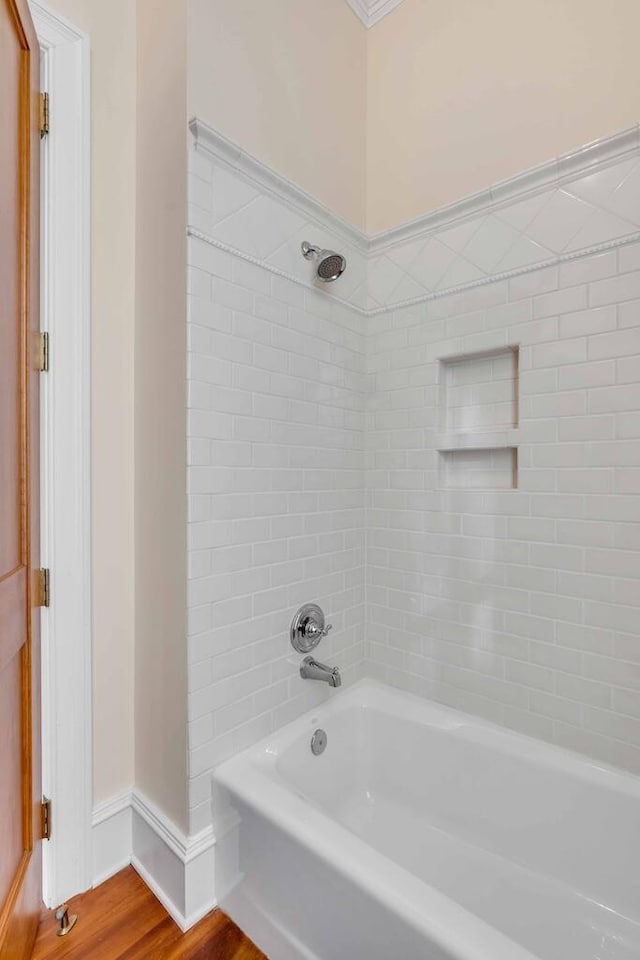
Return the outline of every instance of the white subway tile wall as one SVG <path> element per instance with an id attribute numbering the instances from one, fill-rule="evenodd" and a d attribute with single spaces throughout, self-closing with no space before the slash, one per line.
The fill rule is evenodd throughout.
<path id="1" fill-rule="evenodd" d="M 640 773 L 640 736 L 634 719 L 640 716 L 640 274 L 640 243 L 605 253 L 370 318 L 367 363 L 370 378 L 367 435 L 367 556 L 366 671 L 383 681 Z M 447 485 L 437 481 L 443 455 L 438 450 L 447 394 L 436 386 L 443 358 L 518 345 L 519 353 L 518 489 L 504 490 L 506 471 L 499 471 L 491 490 L 489 451 L 455 451 L 456 468 Z M 478 427 L 484 427 L 483 396 L 478 396 Z M 470 381 L 478 378 L 480 363 L 469 365 Z M 459 394 L 460 402 L 473 404 L 473 394 Z"/>
<path id="2" fill-rule="evenodd" d="M 320 650 L 323 659 L 340 667 L 345 684 L 361 675 L 364 646 L 364 453 L 365 392 L 363 315 L 193 238 L 189 242 L 190 285 L 188 322 L 189 672 L 189 755 L 191 830 L 199 830 L 210 821 L 210 771 L 218 762 L 325 699 L 331 692 L 327 685 L 304 682 L 299 676 L 299 657 L 289 645 L 289 625 L 296 608 L 308 600 L 321 603 L 334 627 Z"/>
<path id="3" fill-rule="evenodd" d="M 566 196 L 556 189 L 440 232 L 439 238 L 395 244 L 384 264 L 349 245 L 338 226 L 320 224 L 206 151 L 191 151 L 190 223 L 188 292 L 189 752 L 191 830 L 196 832 L 211 821 L 211 771 L 217 763 L 335 693 L 325 685 L 301 680 L 288 636 L 290 619 L 303 601 L 321 602 L 334 626 L 318 655 L 340 666 L 346 683 L 367 675 L 640 773 L 640 242 L 543 268 L 535 268 L 535 242 L 512 236 L 533 222 L 538 242 L 560 251 L 593 222 L 578 201 L 611 206 L 612 198 L 590 194 L 588 175 Z M 316 291 L 298 246 L 303 238 L 346 252 L 349 267 L 337 285 Z M 486 282 L 514 250 L 530 260 L 530 273 Z M 614 193 L 639 172 L 635 158 L 609 178 Z M 415 305 L 380 311 L 379 304 L 422 294 L 427 298 Z M 615 211 L 631 231 L 640 220 L 640 210 Z M 432 291 L 475 280 L 481 285 L 432 297 Z M 486 432 L 479 451 L 464 435 L 471 429 Z"/>

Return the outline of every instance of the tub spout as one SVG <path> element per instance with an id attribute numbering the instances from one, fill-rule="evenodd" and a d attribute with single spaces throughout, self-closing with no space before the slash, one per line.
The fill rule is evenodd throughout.
<path id="1" fill-rule="evenodd" d="M 338 667 L 331 667 L 317 661 L 313 657 L 308 656 L 304 658 L 300 667 L 300 676 L 304 679 L 320 680 L 329 683 L 330 686 L 335 687 L 341 686 L 341 677 Z"/>

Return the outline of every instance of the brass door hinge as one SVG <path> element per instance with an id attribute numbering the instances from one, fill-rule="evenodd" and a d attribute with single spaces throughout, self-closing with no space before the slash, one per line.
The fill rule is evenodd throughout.
<path id="1" fill-rule="evenodd" d="M 46 607 L 50 607 L 50 572 L 48 568 L 42 568 L 37 571 L 37 581 L 38 597 L 37 606 Z"/>
<path id="2" fill-rule="evenodd" d="M 49 332 L 41 332 L 38 336 L 38 354 L 37 369 L 42 372 L 49 372 Z"/>
<path id="3" fill-rule="evenodd" d="M 41 139 L 49 134 L 50 115 L 49 100 L 49 94 L 43 91 L 40 95 L 40 135 Z"/>
<path id="4" fill-rule="evenodd" d="M 50 799 L 43 797 L 41 804 L 41 836 L 43 840 L 51 840 L 51 835 L 52 824 L 51 821 L 51 803 Z"/>

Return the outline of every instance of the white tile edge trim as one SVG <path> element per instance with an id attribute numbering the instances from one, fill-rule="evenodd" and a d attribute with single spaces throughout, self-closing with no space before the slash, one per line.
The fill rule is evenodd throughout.
<path id="1" fill-rule="evenodd" d="M 364 311 L 367 316 L 371 316 L 412 306 L 425 302 L 464 292 L 477 287 L 485 286 L 567 262 L 595 255 L 625 245 L 640 241 L 640 230 L 631 234 L 578 250 L 558 255 L 552 258 L 507 271 L 480 278 L 469 282 L 445 289 L 431 292 L 411 299 Z"/>
<path id="2" fill-rule="evenodd" d="M 237 814 L 230 810 L 226 815 L 217 817 L 214 824 L 195 834 L 187 836 L 139 790 L 126 791 L 95 807 L 92 818 L 93 862 L 93 887 L 97 886 L 127 866 L 132 865 L 182 930 L 187 930 L 217 906 L 213 874 L 216 843 L 225 838 L 238 824 Z M 180 883 L 185 904 L 196 905 L 183 911 L 167 891 L 171 884 L 163 874 L 162 866 L 167 860 L 177 862 L 181 873 Z M 149 829 L 154 847 L 149 857 L 149 850 L 135 849 L 134 817 L 138 817 Z"/>
<path id="3" fill-rule="evenodd" d="M 195 228 L 188 226 L 187 231 L 188 236 L 199 240 L 264 269 L 276 276 L 287 280 L 309 290 L 317 292 L 320 288 L 311 282 L 304 280 L 278 268 L 267 262 L 253 256 L 211 236 Z M 331 299 L 356 312 L 363 315 L 368 315 L 371 311 L 364 310 L 345 299 L 337 296 L 327 290 L 323 290 Z"/>
<path id="4" fill-rule="evenodd" d="M 615 248 L 640 241 L 640 230 L 631 234 L 579 250 L 573 251 L 504 272 L 479 278 L 459 285 L 441 290 L 429 292 L 414 298 L 370 309 L 363 309 L 344 299 L 331 295 L 331 299 L 366 317 L 372 316 L 417 305 L 421 303 L 464 292 L 477 287 L 489 285 L 570 261 L 594 255 Z M 188 227 L 187 235 L 265 269 L 271 273 L 303 287 L 317 292 L 318 288 L 311 283 L 277 268 L 265 261 L 261 260 L 192 227 Z"/>
<path id="5" fill-rule="evenodd" d="M 640 152 L 640 123 L 611 136 L 599 139 L 544 163 L 526 170 L 510 178 L 500 181 L 486 189 L 434 210 L 420 217 L 379 233 L 367 237 L 369 252 L 381 253 L 401 242 L 410 241 L 425 233 L 455 225 L 473 216 L 491 212 L 508 204 L 522 201 L 550 187 L 557 187 Z"/>
<path id="6" fill-rule="evenodd" d="M 486 189 L 434 210 L 418 218 L 372 236 L 340 217 L 297 185 L 269 167 L 195 116 L 189 123 L 195 146 L 259 186 L 318 222 L 327 229 L 335 231 L 356 245 L 362 252 L 379 254 L 401 242 L 413 240 L 434 230 L 454 225 L 472 216 L 490 212 L 508 203 L 518 202 L 550 186 L 558 186 L 640 152 L 640 123 L 611 136 L 599 139 L 493 185 Z"/>
<path id="7" fill-rule="evenodd" d="M 376 23 L 399 6 L 402 0 L 345 0 L 367 29 Z"/>
<path id="8" fill-rule="evenodd" d="M 195 117 L 189 121 L 189 127 L 196 147 L 228 166 L 235 174 L 239 173 L 261 190 L 272 194 L 285 203 L 303 212 L 304 216 L 339 234 L 343 238 L 360 248 L 363 253 L 367 253 L 367 236 L 363 231 L 342 218 L 291 181 L 284 177 L 199 119 Z"/>

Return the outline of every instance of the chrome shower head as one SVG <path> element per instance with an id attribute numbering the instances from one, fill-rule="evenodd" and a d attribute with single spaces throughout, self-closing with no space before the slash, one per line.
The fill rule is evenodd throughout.
<path id="1" fill-rule="evenodd" d="M 304 241 L 301 246 L 302 253 L 306 260 L 316 260 L 316 278 L 322 282 L 331 282 L 339 278 L 346 268 L 346 258 L 340 254 L 330 250 L 320 248 Z"/>

